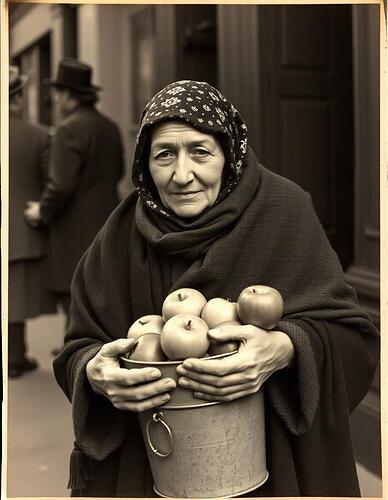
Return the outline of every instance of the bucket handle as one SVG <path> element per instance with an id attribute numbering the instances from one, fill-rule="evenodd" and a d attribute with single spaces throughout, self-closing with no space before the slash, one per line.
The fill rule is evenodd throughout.
<path id="1" fill-rule="evenodd" d="M 172 453 L 173 449 L 173 439 L 172 432 L 170 428 L 167 423 L 163 419 L 163 412 L 155 412 L 152 417 L 147 423 L 146 430 L 147 440 L 150 447 L 153 452 L 158 456 L 163 458 L 168 457 Z M 151 440 L 150 431 L 150 427 L 153 423 L 157 424 L 158 423 L 162 424 L 167 431 L 170 441 L 170 446 L 168 452 L 164 453 L 158 450 L 153 444 Z"/>

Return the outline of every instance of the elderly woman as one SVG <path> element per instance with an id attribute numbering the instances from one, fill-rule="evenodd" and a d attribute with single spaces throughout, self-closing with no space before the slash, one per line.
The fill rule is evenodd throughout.
<path id="1" fill-rule="evenodd" d="M 313 210 L 310 196 L 296 185 L 262 167 L 248 146 L 247 129 L 237 109 L 217 90 L 203 82 L 181 81 L 169 85 L 152 98 L 143 112 L 133 161 L 133 179 L 136 189 L 117 208 L 79 264 L 73 281 L 71 318 L 65 346 L 53 364 L 57 380 L 72 403 L 76 442 L 71 461 L 70 487 L 77 496 L 139 497 L 154 496 L 151 475 L 136 413 L 156 407 L 168 401 L 176 382 L 161 377 L 160 370 L 149 368 L 127 370 L 120 367 L 119 357 L 130 350 L 133 341 L 126 339 L 128 327 L 140 316 L 160 313 L 164 298 L 172 291 L 186 286 L 201 291 L 207 298 L 228 297 L 235 301 L 241 289 L 258 282 L 279 289 L 285 301 L 284 317 L 274 332 L 248 325 L 223 327 L 208 333 L 214 338 L 244 340 L 244 349 L 222 360 L 187 359 L 178 369 L 178 383 L 193 390 L 196 397 L 213 401 L 228 401 L 263 390 L 265 395 L 268 481 L 249 496 L 358 496 L 359 490 L 349 430 L 349 415 L 369 389 L 378 356 L 379 334 L 359 307 L 353 290 L 346 285 L 340 265 Z"/>

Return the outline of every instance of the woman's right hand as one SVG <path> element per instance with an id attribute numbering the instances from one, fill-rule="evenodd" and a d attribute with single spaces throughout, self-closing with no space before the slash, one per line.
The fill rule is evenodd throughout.
<path id="1" fill-rule="evenodd" d="M 120 368 L 119 356 L 129 352 L 134 343 L 134 339 L 126 339 L 122 338 L 105 344 L 97 354 L 88 363 L 86 367 L 86 374 L 91 387 L 96 394 L 102 395 L 109 399 L 116 409 L 140 412 L 160 406 L 169 401 L 170 395 L 166 392 L 176 388 L 176 382 L 170 378 L 161 378 L 161 371 L 154 367 L 135 369 Z"/>

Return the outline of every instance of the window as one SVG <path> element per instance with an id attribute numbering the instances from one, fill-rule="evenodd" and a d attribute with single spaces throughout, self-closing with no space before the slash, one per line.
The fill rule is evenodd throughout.
<path id="1" fill-rule="evenodd" d="M 13 59 L 12 63 L 20 67 L 21 73 L 28 76 L 28 83 L 25 87 L 23 105 L 23 117 L 34 123 L 39 123 L 47 125 L 51 125 L 51 103 L 49 89 L 42 81 L 50 76 L 50 35 L 48 34 Z"/>
<path id="2" fill-rule="evenodd" d="M 131 120 L 134 126 L 137 126 L 143 109 L 145 105 L 152 96 L 154 92 L 154 71 L 155 65 L 154 44 L 155 40 L 154 27 L 154 7 L 151 6 L 131 15 L 130 20 L 131 46 L 131 57 L 132 61 L 131 76 L 131 81 L 133 82 L 132 107 L 132 115 Z"/>

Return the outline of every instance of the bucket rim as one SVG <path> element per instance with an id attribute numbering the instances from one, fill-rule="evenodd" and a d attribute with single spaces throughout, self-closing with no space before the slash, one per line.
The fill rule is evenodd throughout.
<path id="1" fill-rule="evenodd" d="M 132 360 L 122 355 L 120 357 L 121 361 L 133 363 L 135 365 L 160 366 L 158 365 L 165 366 L 169 366 L 167 365 L 177 366 L 183 363 L 185 360 L 178 360 L 156 361 L 146 361 Z M 211 360 L 218 359 L 232 355 L 238 353 L 238 349 L 230 352 L 201 358 L 198 359 L 205 360 Z"/>
<path id="2" fill-rule="evenodd" d="M 158 407 L 160 410 L 168 410 L 166 411 L 175 410 L 182 410 L 191 409 L 202 408 L 208 406 L 213 406 L 218 404 L 222 404 L 225 402 L 221 401 L 209 401 L 205 402 L 202 402 L 198 404 L 194 404 L 174 405 L 176 404 L 166 405 Z"/>

